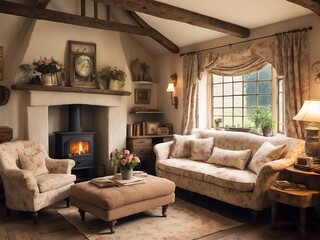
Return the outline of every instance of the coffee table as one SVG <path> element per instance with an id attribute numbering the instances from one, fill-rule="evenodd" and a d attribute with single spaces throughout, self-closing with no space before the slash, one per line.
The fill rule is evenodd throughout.
<path id="1" fill-rule="evenodd" d="M 106 221 L 108 227 L 111 233 L 115 233 L 115 225 L 118 219 L 154 208 L 162 206 L 162 214 L 165 218 L 167 215 L 166 211 L 169 205 L 175 202 L 175 183 L 167 179 L 149 175 L 145 179 L 145 183 L 126 186 L 100 188 L 88 181 L 75 184 L 70 187 L 70 204 L 78 208 L 82 220 L 85 221 L 85 213 L 88 212 L 94 216 L 103 220 Z"/>

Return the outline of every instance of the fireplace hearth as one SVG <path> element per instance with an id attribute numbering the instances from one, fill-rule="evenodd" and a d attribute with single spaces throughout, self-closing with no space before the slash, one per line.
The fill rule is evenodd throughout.
<path id="1" fill-rule="evenodd" d="M 54 132 L 55 136 L 55 157 L 58 159 L 73 159 L 76 164 L 72 170 L 72 171 L 77 177 L 77 181 L 87 180 L 93 177 L 94 161 L 94 136 L 95 132 L 86 131 L 82 131 L 82 124 L 81 117 L 82 113 L 81 109 L 81 105 L 75 104 L 77 105 L 69 105 L 69 131 L 60 131 Z"/>

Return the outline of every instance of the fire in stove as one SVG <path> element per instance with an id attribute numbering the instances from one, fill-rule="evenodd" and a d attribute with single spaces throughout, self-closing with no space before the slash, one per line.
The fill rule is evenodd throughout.
<path id="1" fill-rule="evenodd" d="M 69 157 L 75 156 L 78 155 L 88 154 L 90 151 L 90 142 L 88 141 L 75 141 L 70 143 L 70 152 L 68 153 Z"/>

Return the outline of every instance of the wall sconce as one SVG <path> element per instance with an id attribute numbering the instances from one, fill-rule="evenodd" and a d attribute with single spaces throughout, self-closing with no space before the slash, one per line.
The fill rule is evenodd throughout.
<path id="1" fill-rule="evenodd" d="M 174 105 L 175 109 L 177 109 L 178 105 L 178 97 L 176 96 L 173 97 L 173 92 L 175 92 L 175 87 L 177 83 L 177 74 L 173 74 L 169 77 L 172 79 L 173 83 L 169 83 L 167 88 L 166 92 L 170 92 L 171 94 L 171 104 Z"/>

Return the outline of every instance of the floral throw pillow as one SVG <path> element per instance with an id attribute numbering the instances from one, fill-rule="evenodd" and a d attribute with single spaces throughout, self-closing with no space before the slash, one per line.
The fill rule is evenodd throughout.
<path id="1" fill-rule="evenodd" d="M 247 162 L 251 155 L 251 149 L 241 150 L 228 150 L 219 148 L 215 146 L 213 149 L 212 155 L 211 156 L 207 162 L 208 163 L 212 163 L 224 166 L 231 167 L 232 167 L 243 170 L 245 167 Z"/>
<path id="2" fill-rule="evenodd" d="M 39 152 L 33 155 L 20 155 L 19 158 L 21 166 L 23 170 L 28 170 L 30 171 L 36 176 L 49 173 L 49 172 L 45 164 L 45 160 L 44 156 L 42 152 Z"/>
<path id="3" fill-rule="evenodd" d="M 257 174 L 260 169 L 265 163 L 278 159 L 282 156 L 285 151 L 287 147 L 288 146 L 284 144 L 282 145 L 274 146 L 273 144 L 268 141 L 267 141 L 262 144 L 253 157 L 251 161 L 248 166 L 248 170 L 249 169 Z"/>
<path id="4" fill-rule="evenodd" d="M 194 135 L 182 135 L 174 134 L 173 137 L 173 143 L 171 147 L 171 157 L 176 158 L 189 158 L 191 155 L 191 140 L 195 139 L 197 137 Z"/>
<path id="5" fill-rule="evenodd" d="M 212 137 L 208 137 L 210 138 L 201 139 L 197 139 L 191 140 L 191 155 L 190 159 L 198 161 L 206 161 L 210 158 L 214 144 L 214 138 Z"/>

